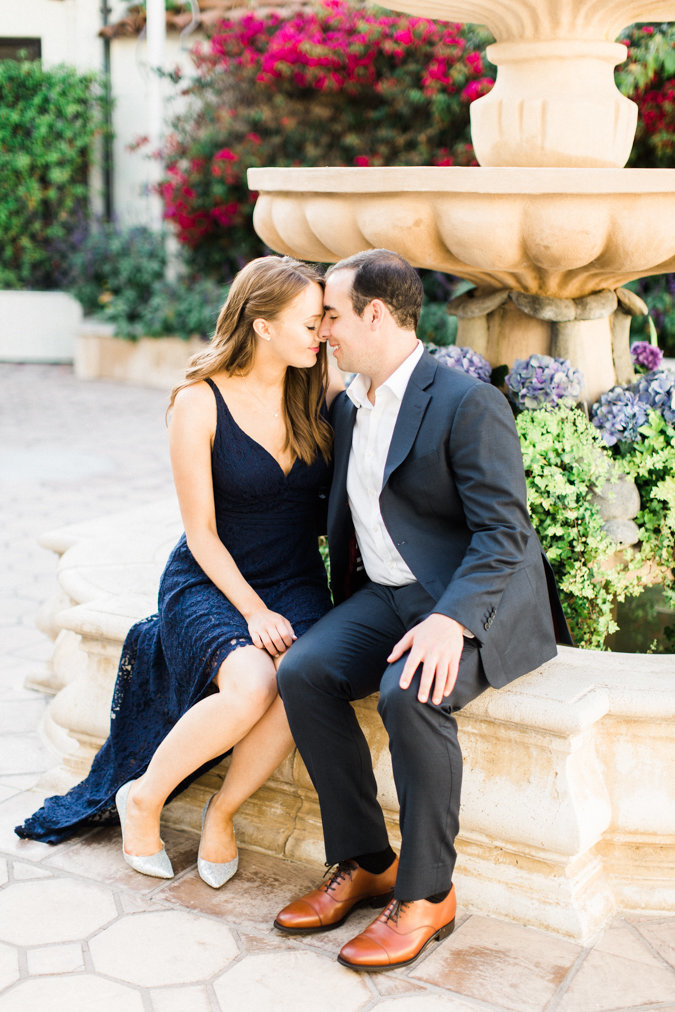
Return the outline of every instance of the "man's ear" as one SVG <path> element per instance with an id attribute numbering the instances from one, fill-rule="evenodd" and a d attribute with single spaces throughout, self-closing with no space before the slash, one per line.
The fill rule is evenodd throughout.
<path id="1" fill-rule="evenodd" d="M 380 325 L 383 321 L 387 312 L 387 308 L 381 300 L 377 299 L 373 299 L 366 311 L 368 321 L 372 327 Z"/>

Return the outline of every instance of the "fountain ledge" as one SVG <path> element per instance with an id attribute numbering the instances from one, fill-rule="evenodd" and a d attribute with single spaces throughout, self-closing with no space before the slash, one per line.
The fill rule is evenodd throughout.
<path id="1" fill-rule="evenodd" d="M 463 276 L 478 285 L 574 299 L 602 289 L 617 289 L 634 278 L 675 270 L 675 170 L 653 169 L 507 167 L 425 167 L 315 168 L 259 168 L 248 170 L 248 186 L 259 194 L 254 213 L 254 229 L 273 250 L 307 260 L 332 263 L 363 248 L 393 248 L 416 266 Z"/>
<path id="2" fill-rule="evenodd" d="M 561 648 L 559 656 L 501 691 L 489 690 L 457 716 L 465 767 L 456 881 L 463 909 L 499 916 L 587 943 L 619 910 L 662 913 L 675 905 L 674 849 L 675 807 L 672 755 L 675 732 L 675 681 L 670 657 L 616 654 Z M 41 612 L 40 627 L 56 641 L 50 671 L 34 686 L 54 693 L 41 734 L 60 756 L 60 764 L 41 780 L 42 789 L 60 791 L 83 777 L 108 731 L 110 702 L 123 638 L 131 623 L 154 611 L 159 574 L 182 526 L 174 502 L 163 502 L 57 530 L 41 537 L 41 544 L 58 554 L 58 591 Z M 324 861 L 318 803 L 302 761 L 295 752 L 243 808 L 236 822 L 242 845 L 319 865 Z M 397 806 L 386 737 L 376 710 L 376 696 L 355 705 L 372 749 L 380 795 L 394 844 L 398 845 Z M 208 773 L 166 809 L 166 822 L 198 831 L 201 806 L 222 779 L 225 764 Z"/>

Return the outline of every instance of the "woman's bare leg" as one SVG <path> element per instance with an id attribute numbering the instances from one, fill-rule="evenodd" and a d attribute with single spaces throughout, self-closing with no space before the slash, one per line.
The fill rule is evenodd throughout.
<path id="1" fill-rule="evenodd" d="M 128 797 L 125 830 L 125 851 L 137 856 L 153 854 L 161 848 L 159 829 L 160 814 L 167 797 L 179 783 L 206 762 L 220 755 L 244 738 L 270 707 L 276 696 L 276 671 L 272 659 L 262 650 L 252 646 L 236 649 L 225 659 L 215 679 L 219 691 L 195 704 L 181 718 L 158 747 L 144 775 L 133 784 Z M 209 861 L 208 854 L 201 855 Z"/>
<path id="2" fill-rule="evenodd" d="M 229 769 L 221 788 L 210 803 L 200 845 L 200 856 L 207 861 L 224 862 L 232 860 L 237 852 L 233 823 L 234 816 L 242 803 L 250 797 L 269 777 L 292 750 L 293 742 L 281 697 L 277 697 L 262 717 L 234 749 Z"/>

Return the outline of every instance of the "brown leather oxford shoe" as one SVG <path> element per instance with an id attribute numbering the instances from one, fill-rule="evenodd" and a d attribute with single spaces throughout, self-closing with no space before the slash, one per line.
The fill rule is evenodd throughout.
<path id="1" fill-rule="evenodd" d="M 381 914 L 361 933 L 343 947 L 338 957 L 340 963 L 354 970 L 370 972 L 395 969 L 409 964 L 417 958 L 431 941 L 444 939 L 453 931 L 456 912 L 456 898 L 453 886 L 445 900 L 437 904 L 422 900 L 406 902 L 392 900 Z"/>
<path id="2" fill-rule="evenodd" d="M 352 911 L 362 906 L 382 907 L 391 898 L 396 878 L 398 863 L 397 857 L 388 869 L 380 874 L 373 874 L 364 870 L 354 861 L 341 862 L 321 886 L 285 907 L 278 915 L 273 925 L 284 933 L 298 934 L 326 931 L 337 927 L 343 923 Z"/>

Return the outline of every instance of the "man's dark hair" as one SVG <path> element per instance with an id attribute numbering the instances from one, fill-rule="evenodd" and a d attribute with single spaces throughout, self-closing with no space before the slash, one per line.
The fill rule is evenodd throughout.
<path id="1" fill-rule="evenodd" d="M 400 254 L 384 249 L 373 249 L 357 253 L 329 267 L 326 277 L 339 270 L 354 270 L 351 296 L 354 312 L 361 317 L 367 305 L 374 299 L 379 299 L 386 305 L 398 326 L 407 330 L 416 330 L 418 324 L 423 298 L 423 287 L 417 271 Z"/>

